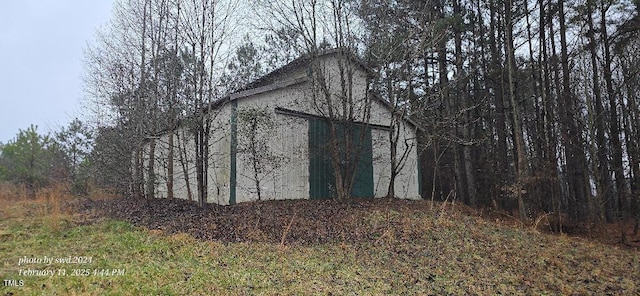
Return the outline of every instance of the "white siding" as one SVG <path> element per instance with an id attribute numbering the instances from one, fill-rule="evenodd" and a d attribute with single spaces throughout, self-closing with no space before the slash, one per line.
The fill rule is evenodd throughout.
<path id="1" fill-rule="evenodd" d="M 211 124 L 209 143 L 209 157 L 207 202 L 221 204 L 225 205 L 229 203 L 230 191 L 230 172 L 231 128 L 232 105 L 227 104 L 214 111 L 210 114 Z"/>
<path id="2" fill-rule="evenodd" d="M 373 171 L 374 193 L 374 197 L 383 197 L 387 195 L 388 188 L 390 180 L 391 165 L 390 160 L 389 135 L 390 132 L 386 130 L 372 129 L 372 143 Z"/>
<path id="3" fill-rule="evenodd" d="M 367 73 L 360 67 L 350 62 L 349 58 L 339 61 L 331 56 L 323 56 L 318 63 L 321 74 L 317 77 L 321 77 L 325 79 L 328 91 L 331 95 L 333 106 L 329 106 L 324 93 L 316 86 L 315 97 L 310 90 L 314 86 L 309 82 L 307 86 L 307 99 L 295 109 L 298 110 L 321 116 L 328 116 L 330 108 L 336 118 L 345 116 L 343 108 L 343 102 L 347 102 L 348 98 L 344 98 L 342 94 L 342 81 L 351 82 L 351 89 L 347 96 L 350 96 L 352 105 L 348 107 L 353 110 L 353 118 L 357 121 L 365 121 L 368 105 L 366 98 L 367 86 Z M 340 71 L 340 64 L 342 64 L 343 72 Z M 349 80 L 349 73 L 351 76 Z"/>
<path id="4" fill-rule="evenodd" d="M 419 187 L 418 168 L 419 163 L 418 161 L 417 140 L 415 127 L 405 121 L 401 121 L 400 127 L 400 136 L 398 142 L 398 159 L 406 149 L 409 151 L 403 167 L 396 178 L 395 187 L 395 192 L 397 197 L 411 199 L 420 199 Z"/>
<path id="5" fill-rule="evenodd" d="M 169 145 L 168 144 L 168 135 L 164 135 L 155 140 L 154 138 L 155 144 L 155 166 L 154 170 L 156 179 L 156 182 L 154 187 L 155 191 L 155 198 L 167 198 L 167 184 L 168 162 Z"/>
<path id="6" fill-rule="evenodd" d="M 223 204 L 228 204 L 229 194 L 230 132 L 229 124 L 231 112 L 229 106 L 223 106 L 211 115 L 212 120 L 209 143 L 208 198 L 207 202 Z M 174 198 L 197 200 L 197 186 L 195 153 L 196 149 L 193 135 L 185 126 L 173 131 L 174 139 L 173 164 L 173 188 Z M 156 198 L 168 198 L 168 192 L 167 183 L 168 179 L 169 151 L 169 131 L 148 141 L 143 147 L 144 167 L 144 179 L 148 180 L 148 167 L 151 140 L 155 142 L 155 161 L 154 170 L 156 181 L 154 193 Z M 147 189 L 145 180 L 144 190 Z"/>
<path id="7" fill-rule="evenodd" d="M 280 168 L 278 174 L 274 174 L 273 180 L 276 188 L 275 194 L 275 199 L 297 199 L 309 197 L 309 167 L 308 144 L 308 121 L 305 119 L 282 115 L 276 115 L 277 121 L 280 123 L 278 136 L 273 141 L 274 146 L 280 149 L 287 158 Z"/>
<path id="8" fill-rule="evenodd" d="M 231 190 L 231 120 L 233 112 L 232 103 L 236 102 L 238 109 L 254 107 L 264 108 L 271 113 L 276 124 L 268 139 L 267 145 L 277 155 L 282 157 L 281 163 L 273 170 L 261 177 L 261 191 L 263 199 L 288 199 L 309 198 L 308 119 L 275 113 L 277 107 L 321 116 L 326 114 L 326 108 L 320 104 L 324 99 L 313 100 L 312 82 L 302 79 L 308 71 L 303 67 L 289 73 L 283 73 L 273 85 L 232 95 L 232 102 L 213 110 L 209 157 L 208 202 L 226 205 L 229 201 Z M 184 126 L 174 131 L 174 197 L 188 199 L 187 184 L 191 187 L 192 199 L 197 199 L 195 160 L 195 146 L 193 136 Z M 405 165 L 396 178 L 395 187 L 397 197 L 415 199 L 420 198 L 418 190 L 418 164 L 415 127 L 404 121 L 400 124 L 400 136 L 398 150 L 398 158 L 403 154 L 407 142 L 410 150 Z M 389 138 L 389 130 L 372 128 L 372 136 L 374 196 L 379 197 L 386 196 L 391 174 Z M 250 164 L 243 160 L 242 155 L 236 154 L 236 203 L 257 200 L 255 184 L 253 180 Z M 156 197 L 163 198 L 167 197 L 168 134 L 164 134 L 156 142 Z M 353 66 L 353 84 L 354 106 L 359 121 L 363 121 L 364 110 L 367 105 L 365 98 L 367 73 L 357 66 Z M 326 56 L 321 62 L 334 100 L 338 100 L 340 93 L 340 76 L 336 60 Z M 391 119 L 391 110 L 380 102 L 373 100 L 370 104 L 371 110 L 369 122 L 374 125 L 389 126 Z M 147 165 L 149 148 L 148 143 L 145 147 L 145 176 Z M 187 171 L 185 176 L 181 159 L 184 159 Z"/>
<path id="9" fill-rule="evenodd" d="M 415 129 L 412 125 L 403 120 L 399 125 L 400 132 L 397 144 L 397 155 L 396 159 L 399 161 L 404 153 L 408 150 L 407 155 L 404 160 L 404 165 L 396 177 L 395 184 L 395 195 L 400 198 L 419 199 L 420 197 L 418 190 L 418 164 L 417 143 Z M 391 158 L 389 131 L 377 129 L 372 129 L 372 138 L 374 170 L 374 192 L 376 197 L 386 196 L 391 176 Z M 387 126 L 391 123 L 391 111 L 379 102 L 375 101 L 372 105 L 371 123 Z"/>
<path id="10" fill-rule="evenodd" d="M 197 200 L 197 195 L 196 188 L 197 184 L 196 180 L 195 155 L 195 146 L 192 134 L 184 128 L 181 128 L 177 130 L 175 142 L 176 151 L 174 155 L 174 197 L 184 199 Z"/>
<path id="11" fill-rule="evenodd" d="M 283 89 L 279 89 L 255 95 L 238 100 L 238 110 L 250 108 L 263 108 L 269 111 L 275 123 L 275 127 L 269 133 L 267 145 L 272 153 L 279 159 L 265 176 L 259 176 L 261 184 L 261 194 L 263 199 L 291 199 L 308 198 L 309 193 L 308 176 L 308 133 L 308 125 L 307 120 L 299 118 L 277 114 L 275 112 L 276 107 L 290 108 L 297 105 L 304 96 L 304 89 L 298 85 Z M 243 160 L 243 155 L 237 155 L 237 202 L 257 200 L 256 188 L 251 165 Z"/>
<path id="12" fill-rule="evenodd" d="M 183 161 L 186 166 L 187 174 L 192 191 L 195 191 L 195 157 L 193 148 L 193 140 L 189 133 L 183 129 L 179 129 L 173 132 L 174 136 L 173 167 L 173 194 L 174 198 L 189 199 L 184 170 L 183 165 Z M 156 187 L 156 197 L 161 198 L 167 198 L 167 186 L 168 174 L 167 169 L 168 165 L 169 145 L 169 134 L 164 134 L 158 140 L 156 146 L 156 171 L 157 179 L 160 183 Z M 192 192 L 192 198 L 195 198 L 195 192 Z M 184 154 L 186 151 L 186 157 Z"/>

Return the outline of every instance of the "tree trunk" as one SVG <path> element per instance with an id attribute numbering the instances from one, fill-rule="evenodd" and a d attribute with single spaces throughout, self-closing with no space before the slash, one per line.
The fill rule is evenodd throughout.
<path id="1" fill-rule="evenodd" d="M 196 156 L 196 175 L 197 189 L 198 199 L 197 199 L 199 207 L 204 207 L 207 197 L 206 195 L 207 191 L 205 180 L 205 169 L 204 162 L 205 152 L 204 131 L 201 126 L 197 128 L 195 134 Z"/>
<path id="2" fill-rule="evenodd" d="M 560 181 L 557 174 L 557 133 L 554 124 L 556 116 L 554 112 L 555 106 L 551 92 L 552 87 L 551 83 L 551 71 L 549 66 L 550 62 L 548 55 L 546 32 L 547 20 L 545 0 L 539 0 L 540 11 L 539 12 L 541 28 L 539 36 L 539 40 L 541 56 L 539 56 L 539 66 L 541 94 L 543 105 L 543 119 L 544 121 L 543 128 L 545 140 L 545 164 L 543 172 L 547 173 L 550 180 L 549 195 L 553 212 L 556 216 L 558 222 L 555 226 L 560 232 L 562 228 L 561 212 L 562 210 L 561 201 L 557 195 Z"/>
<path id="3" fill-rule="evenodd" d="M 133 168 L 132 193 L 133 197 L 143 197 L 144 195 L 143 186 L 144 182 L 143 177 L 144 179 L 143 169 L 144 171 L 143 152 L 142 145 L 138 144 L 134 151 L 133 162 Z M 141 136 L 137 132 L 135 136 Z"/>
<path id="4" fill-rule="evenodd" d="M 524 188 L 526 184 L 528 167 L 525 145 L 518 101 L 516 97 L 516 79 L 515 51 L 513 45 L 513 19 L 511 11 L 512 9 L 512 0 L 506 0 L 505 5 L 505 24 L 507 60 L 507 67 L 510 103 L 512 108 L 513 128 L 515 142 L 517 167 L 516 174 L 516 194 L 519 212 L 521 221 L 525 221 L 527 217 L 524 200 Z"/>
<path id="5" fill-rule="evenodd" d="M 561 114 L 562 136 L 564 146 L 566 150 L 566 169 L 569 194 L 569 198 L 573 200 L 573 213 L 575 218 L 580 219 L 584 218 L 583 205 L 587 203 L 590 198 L 590 194 L 588 190 L 589 183 L 585 174 L 585 153 L 583 149 L 583 141 L 576 122 L 575 122 L 573 98 L 571 91 L 569 62 L 566 35 L 566 24 L 564 10 L 564 0 L 558 0 L 558 9 L 560 33 L 560 42 L 562 77 L 562 95 L 559 104 Z"/>
<path id="6" fill-rule="evenodd" d="M 149 146 L 149 157 L 147 167 L 147 179 L 146 188 L 147 192 L 146 196 L 151 199 L 155 198 L 155 145 L 156 147 L 155 139 L 150 139 Z"/>
<path id="7" fill-rule="evenodd" d="M 489 37 L 490 59 L 492 67 L 489 71 L 491 78 L 488 86 L 493 90 L 493 104 L 495 108 L 494 124 L 495 130 L 496 145 L 494 158 L 495 160 L 495 174 L 497 177 L 497 186 L 501 191 L 507 180 L 503 177 L 510 175 L 509 170 L 507 142 L 506 113 L 502 72 L 500 68 L 502 64 L 498 47 L 498 39 L 496 35 L 500 36 L 502 27 L 498 25 L 498 16 L 500 13 L 496 4 L 497 1 L 491 1 L 490 12 L 490 28 Z"/>
<path id="8" fill-rule="evenodd" d="M 606 4 L 602 1 L 600 26 L 601 34 L 601 40 L 604 50 L 604 66 L 603 73 L 606 85 L 609 107 L 609 121 L 610 126 L 609 133 L 609 137 L 612 149 L 612 156 L 611 164 L 615 182 L 615 194 L 609 202 L 607 207 L 609 219 L 612 216 L 617 216 L 616 212 L 623 212 L 625 207 L 629 206 L 627 199 L 628 195 L 626 191 L 625 178 L 623 171 L 623 159 L 622 144 L 620 138 L 620 128 L 618 114 L 616 94 L 613 84 L 612 71 L 611 67 L 612 61 L 609 38 L 607 31 L 606 16 L 606 12 L 608 8 L 605 7 Z"/>
<path id="9" fill-rule="evenodd" d="M 388 198 L 392 198 L 395 197 L 395 182 L 398 171 L 397 168 L 398 167 L 397 162 L 397 146 L 398 142 L 399 130 L 398 124 L 394 114 L 392 114 L 391 127 L 389 134 L 390 155 L 391 173 L 390 178 L 390 182 L 388 186 L 387 195 Z"/>
<path id="10" fill-rule="evenodd" d="M 605 216 L 605 203 L 612 199 L 609 172 L 609 165 L 605 134 L 605 116 L 602 103 L 602 94 L 600 88 L 600 80 L 598 71 L 596 42 L 595 37 L 595 30 L 592 17 L 593 10 L 591 1 L 586 1 L 586 12 L 588 29 L 589 49 L 591 58 L 594 105 L 595 114 L 593 115 L 595 123 L 596 137 L 596 148 L 597 162 L 594 162 L 594 170 L 596 174 L 597 193 L 594 202 L 594 209 L 592 209 L 594 217 L 600 224 L 611 218 Z"/>
<path id="11" fill-rule="evenodd" d="M 477 203 L 477 192 L 475 176 L 475 168 L 472 154 L 471 137 L 473 126 L 471 120 L 471 112 L 472 105 L 467 84 L 467 75 L 464 70 L 463 61 L 461 28 L 463 24 L 459 23 L 454 26 L 455 59 L 456 69 L 456 91 L 461 101 L 462 106 L 466 109 L 463 114 L 462 131 L 462 137 L 465 143 L 462 146 L 462 151 L 466 184 L 466 198 L 472 207 L 476 207 Z M 453 0 L 453 9 L 454 15 L 462 22 L 463 17 L 460 5 L 460 0 Z M 457 127 L 459 122 L 455 122 Z"/>
<path id="12" fill-rule="evenodd" d="M 173 187 L 174 183 L 174 134 L 173 127 L 170 123 L 170 129 L 168 143 L 167 169 L 167 198 L 170 199 L 174 198 L 174 191 Z"/>
<path id="13" fill-rule="evenodd" d="M 332 167 L 334 172 L 336 197 L 339 199 L 348 199 L 350 196 L 350 190 L 347 186 L 343 169 L 344 158 L 342 149 L 340 147 L 341 145 L 338 138 L 337 133 L 337 127 L 334 121 L 329 122 L 330 137 L 329 141 L 331 157 Z"/>
<path id="14" fill-rule="evenodd" d="M 630 163 L 631 175 L 631 196 L 629 212 L 635 217 L 636 221 L 634 229 L 634 235 L 637 235 L 638 227 L 640 220 L 640 143 L 638 142 L 640 137 L 640 115 L 637 103 L 638 99 L 636 94 L 636 90 L 632 85 L 633 75 L 627 61 L 621 61 L 624 84 L 626 87 L 627 98 L 626 102 L 627 104 L 623 110 L 627 111 L 628 120 L 625 131 L 627 134 L 627 144 Z"/>
<path id="15" fill-rule="evenodd" d="M 141 140 L 144 136 L 143 120 L 142 116 L 136 116 L 135 121 L 136 121 L 135 136 L 139 138 L 139 142 L 137 154 L 135 162 L 136 169 L 134 171 L 134 196 L 142 196 L 144 193 L 144 172 L 143 174 L 144 167 L 143 154 Z M 148 8 L 149 2 L 145 0 L 143 6 L 142 29 L 140 37 L 141 43 L 140 47 L 141 51 L 140 62 L 140 79 L 137 83 L 138 92 L 135 96 L 136 101 L 135 104 L 139 108 L 136 108 L 139 113 L 143 109 L 142 96 L 140 89 L 144 84 L 146 80 L 146 46 L 145 39 L 146 41 L 147 23 Z"/>
<path id="16" fill-rule="evenodd" d="M 181 165 L 183 177 L 185 182 L 185 186 L 187 190 L 187 196 L 188 200 L 193 201 L 193 195 L 190 183 L 189 171 L 188 162 L 188 156 L 187 152 L 188 140 L 189 139 L 185 138 L 181 141 L 178 133 L 179 152 L 178 150 L 179 156 L 179 161 Z M 182 143 L 182 145 L 179 144 Z"/>

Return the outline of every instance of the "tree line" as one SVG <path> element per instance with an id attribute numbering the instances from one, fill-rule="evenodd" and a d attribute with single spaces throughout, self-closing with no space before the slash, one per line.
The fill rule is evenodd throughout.
<path id="1" fill-rule="evenodd" d="M 52 134 L 43 134 L 39 132 L 37 126 L 33 125 L 24 130 L 20 130 L 14 138 L 5 143 L 0 143 L 0 181 L 13 183 L 24 186 L 29 196 L 33 198 L 39 189 L 54 184 L 66 184 L 70 193 L 81 195 L 86 195 L 91 185 L 92 163 L 92 150 L 93 138 L 91 130 L 78 119 L 74 119 L 67 126 Z"/>
<path id="2" fill-rule="evenodd" d="M 381 72 L 380 91 L 409 105 L 410 113 L 423 128 L 423 196 L 442 197 L 451 193 L 472 206 L 489 206 L 506 209 L 516 209 L 522 220 L 544 213 L 566 213 L 576 220 L 602 223 L 620 218 L 638 217 L 640 202 L 640 164 L 638 122 L 637 52 L 639 3 L 632 1 L 474 1 L 453 0 L 449 1 L 366 1 L 363 17 L 372 41 L 364 53 Z"/>

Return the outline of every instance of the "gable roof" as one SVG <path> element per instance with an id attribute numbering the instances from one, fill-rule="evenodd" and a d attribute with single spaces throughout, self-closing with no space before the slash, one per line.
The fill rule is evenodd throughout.
<path id="1" fill-rule="evenodd" d="M 373 70 L 369 67 L 350 50 L 343 48 L 336 48 L 315 53 L 306 54 L 297 58 L 285 65 L 272 71 L 249 83 L 239 90 L 211 103 L 202 110 L 205 114 L 211 111 L 221 108 L 232 101 L 257 94 L 287 87 L 309 81 L 310 77 L 305 77 L 284 81 L 277 79 L 287 73 L 308 66 L 311 61 L 316 58 L 341 55 L 357 66 L 369 76 L 373 76 Z M 394 109 L 393 106 L 379 95 L 369 91 L 368 96 L 372 99 L 377 101 L 391 112 L 398 113 L 406 121 L 416 128 L 420 126 L 410 118 Z M 151 138 L 179 128 L 184 123 L 185 119 L 180 119 L 175 124 L 175 126 L 166 128 L 155 135 L 147 138 Z"/>
<path id="2" fill-rule="evenodd" d="M 308 66 L 311 61 L 316 58 L 331 56 L 342 55 L 358 66 L 369 75 L 372 75 L 373 71 L 360 59 L 350 50 L 343 48 L 336 48 L 315 53 L 305 54 L 295 59 L 287 64 L 268 73 L 248 84 L 240 90 L 240 92 L 269 85 L 279 80 L 276 79 L 283 74 L 304 67 Z"/>
<path id="3" fill-rule="evenodd" d="M 284 81 L 277 79 L 284 74 L 298 69 L 303 67 L 307 67 L 312 60 L 316 58 L 341 55 L 360 68 L 369 76 L 373 76 L 373 70 L 369 67 L 350 50 L 343 48 L 336 48 L 316 53 L 305 54 L 295 59 L 289 63 L 268 73 L 248 84 L 240 90 L 228 96 L 229 100 L 234 100 L 253 95 L 294 85 L 309 81 L 310 77 L 305 77 Z M 405 121 L 419 129 L 419 125 L 409 117 L 395 109 L 390 103 L 377 94 L 369 91 L 368 96 L 372 99 L 377 101 L 391 112 L 394 112 L 403 117 Z"/>

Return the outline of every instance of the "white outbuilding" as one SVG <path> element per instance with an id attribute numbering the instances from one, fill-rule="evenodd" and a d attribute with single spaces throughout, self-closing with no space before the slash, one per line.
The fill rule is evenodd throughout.
<path id="1" fill-rule="evenodd" d="M 340 126 L 351 126 L 351 144 L 356 143 L 357 151 L 339 150 L 345 158 L 341 163 L 355 162 L 352 196 L 366 198 L 387 196 L 392 170 L 390 135 L 397 135 L 396 163 L 400 161 L 395 179 L 395 198 L 420 199 L 419 172 L 416 126 L 382 99 L 368 91 L 371 72 L 353 55 L 342 50 L 330 50 L 314 56 L 304 56 L 258 79 L 239 91 L 214 104 L 207 114 L 211 120 L 208 155 L 207 186 L 207 202 L 225 205 L 257 200 L 309 199 L 331 198 L 335 196 L 334 162 L 330 156 L 329 143 L 342 145 L 343 140 L 330 141 L 344 135 L 348 131 Z M 187 126 L 183 124 L 148 140 L 143 148 L 145 163 L 149 160 L 150 141 L 154 141 L 154 197 L 166 199 L 168 190 L 167 182 L 171 177 L 174 198 L 196 199 L 196 174 L 194 137 Z M 173 133 L 173 161 L 169 161 L 169 133 Z M 167 166 L 172 163 L 174 175 L 168 176 Z M 146 182 L 149 175 L 145 166 L 144 178 Z"/>

